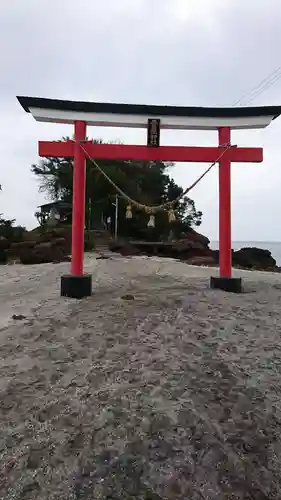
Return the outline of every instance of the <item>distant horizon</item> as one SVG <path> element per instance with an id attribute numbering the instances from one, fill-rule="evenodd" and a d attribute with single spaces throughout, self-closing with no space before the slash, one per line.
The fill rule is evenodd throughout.
<path id="1" fill-rule="evenodd" d="M 232 249 L 236 251 L 242 248 L 253 247 L 259 248 L 263 250 L 268 250 L 276 261 L 278 266 L 281 266 L 281 241 L 269 241 L 263 240 L 265 241 L 257 240 L 232 240 Z M 210 240 L 210 248 L 213 250 L 219 250 L 219 240 Z"/>
<path id="2" fill-rule="evenodd" d="M 252 239 L 245 240 L 235 239 L 231 241 L 233 242 L 240 243 L 246 243 L 250 242 L 255 243 L 280 243 L 281 245 L 281 240 L 250 240 Z M 219 242 L 219 240 L 217 239 L 211 239 L 209 238 L 211 242 Z"/>

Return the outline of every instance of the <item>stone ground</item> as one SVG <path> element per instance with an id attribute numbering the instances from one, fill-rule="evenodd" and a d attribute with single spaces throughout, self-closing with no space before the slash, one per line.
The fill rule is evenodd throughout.
<path id="1" fill-rule="evenodd" d="M 163 259 L 133 258 L 129 259 L 113 256 L 111 260 L 96 260 L 94 256 L 86 256 L 86 269 L 93 274 L 94 291 L 92 297 L 82 301 L 60 298 L 59 293 L 60 275 L 68 270 L 68 264 L 32 266 L 1 266 L 0 271 L 0 498 L 7 500 L 165 499 L 212 500 L 281 500 L 281 410 L 280 403 L 281 381 L 281 275 L 240 272 L 245 278 L 245 294 L 234 295 L 208 289 L 209 275 L 216 273 L 214 269 L 190 267 L 183 263 Z"/>

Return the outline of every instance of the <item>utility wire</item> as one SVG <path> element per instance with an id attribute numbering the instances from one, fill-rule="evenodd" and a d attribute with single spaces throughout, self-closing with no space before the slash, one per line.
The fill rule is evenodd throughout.
<path id="1" fill-rule="evenodd" d="M 243 94 L 242 97 L 232 104 L 233 107 L 239 105 L 244 106 L 252 103 L 254 99 L 255 99 L 259 96 L 278 81 L 281 79 L 281 66 L 280 66 L 270 73 L 263 79 L 259 83 L 259 84 L 254 87 L 250 90 Z M 247 100 L 244 102 L 243 102 L 245 98 Z"/>

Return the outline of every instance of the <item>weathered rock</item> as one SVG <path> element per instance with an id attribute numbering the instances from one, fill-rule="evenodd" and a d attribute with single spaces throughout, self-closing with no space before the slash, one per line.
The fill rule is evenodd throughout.
<path id="1" fill-rule="evenodd" d="M 276 260 L 272 256 L 270 250 L 262 249 L 254 247 L 245 247 L 233 252 L 233 266 L 238 265 L 244 268 L 250 269 L 263 270 L 270 270 L 276 267 Z"/>
<path id="2" fill-rule="evenodd" d="M 23 253 L 22 251 L 19 257 L 20 263 L 26 265 L 38 264 L 42 263 L 42 262 L 38 255 L 37 255 L 32 252 L 28 252 L 24 251 Z"/>
<path id="3" fill-rule="evenodd" d="M 60 227 L 58 228 L 49 228 L 39 231 L 39 230 L 35 233 L 37 244 L 51 242 L 55 246 L 57 245 L 66 247 L 68 254 L 71 250 L 71 227 Z"/>
<path id="4" fill-rule="evenodd" d="M 21 242 L 15 242 L 11 244 L 10 248 L 6 251 L 7 253 L 7 258 L 9 262 L 13 262 L 17 259 L 20 263 L 21 262 L 20 255 L 23 253 L 30 253 L 36 244 L 36 242 L 34 241 L 25 241 Z"/>
<path id="5" fill-rule="evenodd" d="M 69 260 L 67 249 L 63 246 L 53 245 L 52 242 L 43 242 L 38 244 L 34 248 L 27 247 L 23 247 L 18 249 L 19 259 L 20 257 L 20 262 L 27 265 L 32 264 L 37 264 L 53 262 L 57 263 L 67 261 Z"/>
<path id="6" fill-rule="evenodd" d="M 158 242 L 120 242 L 111 242 L 110 249 L 123 255 L 135 255 L 144 254 L 149 256 L 154 255 L 171 258 L 176 258 L 194 265 L 202 265 L 213 266 L 219 264 L 219 250 L 211 250 L 208 246 L 208 239 L 198 233 L 192 231 L 183 239 L 178 241 Z M 233 266 L 246 269 L 261 270 L 276 270 L 276 262 L 269 251 L 257 248 L 243 248 L 238 251 L 232 251 Z"/>
<path id="7" fill-rule="evenodd" d="M 124 256 L 139 255 L 141 254 L 141 251 L 136 247 L 132 245 L 128 244 L 121 248 L 120 253 L 120 254 Z"/>
<path id="8" fill-rule="evenodd" d="M 65 247 L 66 245 L 66 239 L 63 237 L 58 237 L 60 238 L 55 238 L 55 239 L 51 241 L 52 246 L 61 246 Z"/>
<path id="9" fill-rule="evenodd" d="M 204 247 L 208 247 L 210 243 L 210 240 L 205 236 L 191 228 L 190 228 L 188 232 L 182 234 L 181 239 L 196 242 L 201 243 Z"/>
<path id="10" fill-rule="evenodd" d="M 110 251 L 119 253 L 124 256 L 139 255 L 141 253 L 139 249 L 134 245 L 127 242 L 120 242 L 122 241 L 116 242 L 114 241 L 109 243 L 109 249 Z"/>
<path id="11" fill-rule="evenodd" d="M 43 232 L 41 228 L 26 233 L 24 241 L 15 241 L 10 243 L 6 239 L 0 238 L 0 263 L 11 262 L 16 259 L 20 262 L 26 264 L 35 264 L 51 262 L 60 262 L 69 260 L 69 255 L 71 252 L 71 228 L 67 227 L 68 228 L 56 228 L 48 229 Z"/>
<path id="12" fill-rule="evenodd" d="M 12 317 L 13 320 L 20 321 L 26 319 L 26 316 L 25 316 L 21 314 L 17 315 L 18 314 L 13 314 Z"/>
<path id="13" fill-rule="evenodd" d="M 219 264 L 219 250 L 212 250 L 212 256 L 214 259 L 217 265 Z M 232 253 L 233 255 L 233 250 Z"/>
<path id="14" fill-rule="evenodd" d="M 144 254 L 149 256 L 156 255 L 161 257 L 178 258 L 182 260 L 187 260 L 193 257 L 201 256 L 208 257 L 212 256 L 212 251 L 207 247 L 198 241 L 194 241 L 186 239 L 183 240 L 175 241 L 166 241 L 168 242 L 160 241 L 156 242 L 140 241 L 125 242 L 119 241 L 110 243 L 109 247 L 111 251 L 120 253 L 122 255 L 135 255 Z"/>
<path id="15" fill-rule="evenodd" d="M 214 257 L 210 256 L 196 256 L 198 257 L 194 257 L 186 261 L 186 263 L 190 265 L 203 266 L 215 266 L 216 264 Z"/>
<path id="16" fill-rule="evenodd" d="M 45 251 L 47 249 L 51 249 L 53 245 L 53 242 L 51 241 L 47 241 L 49 242 L 44 242 L 37 244 L 35 248 L 36 248 L 36 251 Z"/>
<path id="17" fill-rule="evenodd" d="M 190 228 L 189 231 L 181 235 L 181 239 L 177 241 L 148 242 L 144 241 L 110 241 L 108 236 L 104 231 L 100 234 L 95 231 L 85 231 L 85 250 L 93 249 L 97 245 L 97 241 L 101 240 L 103 250 L 107 245 L 111 251 L 119 253 L 124 256 L 145 255 L 150 256 L 154 255 L 163 257 L 179 259 L 193 265 L 204 265 L 211 266 L 219 264 L 219 251 L 209 249 L 209 238 Z M 16 258 L 23 264 L 35 264 L 51 262 L 61 262 L 70 260 L 71 246 L 71 227 L 54 227 L 43 230 L 39 228 L 26 234 L 24 241 L 12 242 L 0 236 L 0 264 L 4 264 Z M 238 251 L 232 251 L 233 266 L 242 269 L 269 270 L 279 272 L 275 260 L 269 251 L 253 247 L 243 248 Z M 101 258 L 105 258 L 102 254 Z"/>
<path id="18" fill-rule="evenodd" d="M 129 294 L 126 294 L 122 296 L 121 299 L 123 300 L 130 301 L 135 300 L 135 297 L 133 295 Z"/>
<path id="19" fill-rule="evenodd" d="M 71 228 L 53 228 L 42 231 L 42 229 L 38 228 L 28 235 L 26 240 L 22 242 L 11 244 L 10 256 L 17 256 L 22 264 L 36 264 L 52 262 L 61 262 L 69 260 L 69 255 L 71 252 Z"/>
<path id="20" fill-rule="evenodd" d="M 181 240 L 176 242 L 174 242 L 174 246 L 177 250 L 180 254 L 181 253 L 192 250 L 194 248 L 199 249 L 203 249 L 204 247 L 203 245 L 197 242 L 194 242 L 190 240 L 186 239 L 185 240 Z"/>
<path id="21" fill-rule="evenodd" d="M 54 239 L 62 237 L 65 238 L 67 234 L 71 233 L 71 228 L 67 227 L 59 227 L 57 228 L 48 228 L 41 232 L 39 236 L 39 241 L 43 242 L 48 241 L 54 240 Z"/>
<path id="22" fill-rule="evenodd" d="M 63 253 L 55 254 L 46 253 L 42 252 L 30 251 L 32 252 L 23 252 L 20 256 L 20 262 L 25 265 L 40 264 L 54 262 L 61 262 L 65 259 Z"/>
<path id="23" fill-rule="evenodd" d="M 27 240 L 29 241 L 15 242 L 11 244 L 11 249 L 16 250 L 14 251 L 21 249 L 28 248 L 32 248 L 36 246 L 37 242 L 34 240 Z"/>
<path id="24" fill-rule="evenodd" d="M 8 255 L 6 250 L 0 250 L 0 264 L 6 264 L 8 261 Z"/>
<path id="25" fill-rule="evenodd" d="M 142 254 L 152 256 L 152 255 L 170 258 L 178 258 L 181 260 L 187 260 L 193 257 L 200 256 L 208 257 L 212 256 L 212 251 L 207 247 L 198 241 L 193 241 L 186 239 L 178 241 L 156 242 L 139 241 L 125 242 L 118 241 L 110 243 L 109 247 L 111 251 L 120 253 L 122 255 L 137 255 Z"/>
<path id="26" fill-rule="evenodd" d="M 108 255 L 103 254 L 105 253 L 99 253 L 97 257 L 96 256 L 96 260 L 106 260 L 110 259 L 110 256 Z"/>
<path id="27" fill-rule="evenodd" d="M 198 241 L 182 240 L 184 241 L 180 241 L 175 244 L 175 248 L 177 251 L 179 255 L 177 256 L 182 260 L 187 260 L 193 257 L 198 257 L 196 256 L 204 257 L 208 257 L 212 256 L 212 251 L 207 247 Z"/>
<path id="28" fill-rule="evenodd" d="M 25 240 L 20 242 L 15 242 L 4 252 L 8 252 L 8 258 L 11 261 L 16 258 L 23 264 L 35 264 L 51 262 L 55 263 L 60 262 L 69 261 L 71 252 L 71 227 L 55 227 L 53 228 L 38 228 L 26 234 Z M 85 250 L 89 250 L 89 246 L 93 248 L 94 244 L 92 238 L 89 245 L 89 238 L 86 235 L 86 230 L 85 233 Z M 3 254 L 2 262 L 6 263 L 6 256 Z M 0 264 L 1 262 L 1 254 L 0 256 Z"/>
<path id="29" fill-rule="evenodd" d="M 2 236 L 0 236 L 0 251 L 1 251 L 5 250 L 9 248 L 10 244 L 7 238 L 6 238 Z"/>
<path id="30" fill-rule="evenodd" d="M 66 262 L 71 262 L 71 256 L 67 255 L 63 255 L 61 256 L 56 260 L 57 259 L 52 260 L 52 263 L 57 264 L 57 263 Z"/>
<path id="31" fill-rule="evenodd" d="M 272 256 L 269 250 L 252 247 L 246 247 L 236 251 L 232 250 L 232 262 L 233 266 L 240 269 L 265 270 L 276 271 L 276 260 Z M 219 264 L 219 250 L 215 250 L 211 252 L 214 258 L 217 265 Z"/>

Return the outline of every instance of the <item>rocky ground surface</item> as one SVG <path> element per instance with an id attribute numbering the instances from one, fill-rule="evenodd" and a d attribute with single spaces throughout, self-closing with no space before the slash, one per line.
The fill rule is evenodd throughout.
<path id="1" fill-rule="evenodd" d="M 68 264 L 0 266 L 0 498 L 7 500 L 137 499 L 242 500 L 276 500 L 281 498 L 281 343 L 281 285 L 280 274 L 239 272 L 244 278 L 245 294 L 235 295 L 209 289 L 208 282 L 215 269 L 193 267 L 171 260 L 155 258 L 127 258 L 115 256 L 99 261 L 92 255 L 86 258 L 86 270 L 93 274 L 93 296 L 82 301 L 59 297 L 60 275 L 68 271 Z"/>

